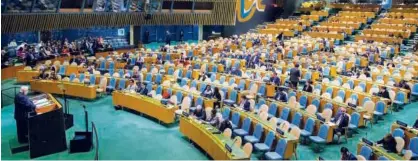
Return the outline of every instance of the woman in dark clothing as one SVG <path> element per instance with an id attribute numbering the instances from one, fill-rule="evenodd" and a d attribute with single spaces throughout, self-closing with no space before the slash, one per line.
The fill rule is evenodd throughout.
<path id="1" fill-rule="evenodd" d="M 382 144 L 384 149 L 389 150 L 387 151 L 395 153 L 397 152 L 396 147 L 396 141 L 394 137 L 393 138 L 392 134 L 387 134 L 384 138 L 378 141 L 377 140 L 377 144 Z"/>
<path id="2" fill-rule="evenodd" d="M 216 100 L 216 102 L 214 102 L 214 109 L 218 108 L 222 108 L 220 107 L 221 105 L 222 97 L 221 95 L 218 87 L 215 87 L 214 91 L 214 95 L 213 96 Z"/>

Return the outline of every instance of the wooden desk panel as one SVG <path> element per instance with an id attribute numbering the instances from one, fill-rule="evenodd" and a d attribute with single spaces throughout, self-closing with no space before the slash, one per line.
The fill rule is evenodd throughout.
<path id="1" fill-rule="evenodd" d="M 175 115 L 174 111 L 178 108 L 175 107 L 169 108 L 165 105 L 162 104 L 156 100 L 153 100 L 152 98 L 145 96 L 140 95 L 136 93 L 126 93 L 119 91 L 114 91 L 112 94 L 112 100 L 114 105 L 117 106 L 117 105 L 131 109 L 138 112 L 143 113 L 159 120 L 166 124 L 169 124 L 174 123 L 175 119 Z"/>
<path id="2" fill-rule="evenodd" d="M 59 85 L 63 85 L 65 89 L 65 94 L 69 96 L 71 96 L 89 99 L 95 99 L 96 97 L 96 86 L 90 86 L 79 83 L 74 83 L 58 81 L 42 80 L 31 80 L 30 83 L 31 90 L 35 91 L 40 92 L 55 94 L 63 94 L 63 92 L 59 87 Z"/>

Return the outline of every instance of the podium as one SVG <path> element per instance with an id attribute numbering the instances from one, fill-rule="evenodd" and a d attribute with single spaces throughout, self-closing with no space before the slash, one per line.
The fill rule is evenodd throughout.
<path id="1" fill-rule="evenodd" d="M 41 94 L 30 98 L 35 104 L 37 106 L 35 112 L 29 115 L 28 119 L 28 123 L 29 149 L 30 158 L 34 158 L 55 153 L 63 151 L 67 149 L 66 136 L 65 132 L 64 119 L 64 114 L 63 109 L 61 105 L 52 95 L 48 94 Z"/>

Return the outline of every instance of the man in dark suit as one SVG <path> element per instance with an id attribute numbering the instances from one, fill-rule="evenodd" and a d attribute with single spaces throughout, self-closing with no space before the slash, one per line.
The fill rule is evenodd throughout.
<path id="1" fill-rule="evenodd" d="M 287 93 L 281 88 L 280 87 L 276 94 L 274 98 L 275 99 L 282 102 L 287 102 Z"/>
<path id="2" fill-rule="evenodd" d="M 312 93 L 313 89 L 311 83 L 312 85 L 312 81 L 311 80 L 307 80 L 306 83 L 303 88 L 303 91 Z"/>
<path id="3" fill-rule="evenodd" d="M 138 84 L 140 84 L 140 88 L 137 89 L 137 92 L 142 95 L 146 95 L 145 96 L 148 94 L 148 90 L 145 86 L 144 84 L 140 83 Z"/>
<path id="4" fill-rule="evenodd" d="M 277 86 L 280 86 L 281 81 L 279 77 L 278 78 L 277 73 L 274 72 L 272 77 L 270 78 L 270 82 Z"/>
<path id="5" fill-rule="evenodd" d="M 347 128 L 349 124 L 349 117 L 347 113 L 346 114 L 346 109 L 342 107 L 340 108 L 340 112 L 338 112 L 334 118 L 334 120 L 333 120 L 337 126 L 337 127 L 334 132 L 337 134 L 338 133 L 342 134 L 343 135 L 344 135 L 346 131 L 345 130 L 346 126 Z"/>
<path id="6" fill-rule="evenodd" d="M 240 108 L 244 109 L 245 111 L 249 111 L 251 110 L 251 106 L 249 101 L 245 95 L 242 95 L 240 104 Z"/>
<path id="7" fill-rule="evenodd" d="M 301 76 L 301 74 L 299 68 L 299 64 L 296 64 L 295 67 L 290 70 L 290 76 L 291 88 L 296 89 L 297 89 L 297 87 L 299 80 Z"/>
<path id="8" fill-rule="evenodd" d="M 206 114 L 205 110 L 203 110 L 201 105 L 199 105 L 197 106 L 195 111 L 193 111 L 192 115 L 196 117 L 197 119 L 202 120 L 206 120 Z"/>
<path id="9" fill-rule="evenodd" d="M 26 86 L 22 86 L 19 93 L 15 96 L 14 102 L 15 104 L 15 108 L 14 117 L 16 121 L 17 130 L 18 142 L 21 143 L 27 143 L 28 141 L 27 134 L 28 136 L 28 115 L 29 113 L 34 111 L 36 107 L 36 105 L 31 101 L 27 95 L 28 91 L 28 87 Z"/>

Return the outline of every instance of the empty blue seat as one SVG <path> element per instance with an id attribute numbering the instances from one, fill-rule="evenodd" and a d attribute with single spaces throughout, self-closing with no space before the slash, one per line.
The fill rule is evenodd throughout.
<path id="1" fill-rule="evenodd" d="M 292 121 L 290 125 L 291 129 L 292 128 L 298 127 L 299 129 L 300 122 L 302 118 L 302 114 L 300 112 L 296 112 L 293 116 Z"/>
<path id="2" fill-rule="evenodd" d="M 349 131 L 353 131 L 357 130 L 360 119 L 360 114 L 356 112 L 353 112 L 351 115 L 351 119 L 349 124 L 348 127 Z"/>
<path id="3" fill-rule="evenodd" d="M 230 106 L 234 104 L 235 104 L 237 97 L 237 91 L 235 90 L 231 90 L 231 93 L 229 94 L 229 98 L 225 100 L 224 101 L 225 104 Z"/>
<path id="4" fill-rule="evenodd" d="M 242 137 L 249 134 L 250 127 L 251 123 L 251 119 L 249 118 L 245 118 L 243 122 L 243 124 L 241 128 L 239 129 L 234 129 L 233 132 L 235 135 Z"/>
<path id="5" fill-rule="evenodd" d="M 300 105 L 302 108 L 306 108 L 307 104 L 307 100 L 308 100 L 307 96 L 303 95 L 302 95 L 299 100 Z"/>
<path id="6" fill-rule="evenodd" d="M 257 124 L 254 131 L 252 135 L 248 135 L 244 136 L 244 140 L 247 142 L 253 143 L 251 144 L 258 143 L 260 140 L 263 132 L 263 128 L 261 124 Z"/>
<path id="7" fill-rule="evenodd" d="M 56 74 L 61 75 L 65 75 L 66 71 L 66 66 L 62 65 L 61 65 L 59 69 L 59 72 Z"/>
<path id="8" fill-rule="evenodd" d="M 110 91 L 114 90 L 114 89 L 116 85 L 116 78 L 112 77 L 111 79 L 110 77 L 110 82 L 108 86 L 107 85 L 107 90 Z"/>
<path id="9" fill-rule="evenodd" d="M 327 139 L 329 127 L 327 125 L 323 124 L 320 127 L 319 131 L 317 136 L 309 136 L 309 138 L 310 140 L 318 145 L 325 144 Z M 321 148 L 319 147 L 315 150 L 320 150 Z"/>
<path id="10" fill-rule="evenodd" d="M 280 139 L 277 144 L 274 152 L 269 152 L 265 153 L 265 155 L 264 156 L 266 160 L 282 160 L 284 159 L 284 155 L 287 145 L 287 143 L 285 139 Z"/>
<path id="11" fill-rule="evenodd" d="M 224 108 L 224 109 L 222 113 L 223 120 L 224 119 L 226 119 L 224 120 L 229 119 L 230 111 L 230 109 L 228 108 Z"/>
<path id="12" fill-rule="evenodd" d="M 233 113 L 231 122 L 232 128 L 233 129 L 234 129 L 238 128 L 240 119 L 240 116 L 238 112 L 234 112 L 236 113 Z"/>
<path id="13" fill-rule="evenodd" d="M 310 118 L 308 118 L 303 129 L 302 129 L 300 134 L 302 138 L 306 139 L 307 138 L 312 135 L 315 123 L 314 119 Z"/>
<path id="14" fill-rule="evenodd" d="M 125 89 L 126 79 L 120 79 L 119 82 L 117 90 L 118 88 L 118 90 L 122 90 Z"/>
<path id="15" fill-rule="evenodd" d="M 403 138 L 404 136 L 404 131 L 402 129 L 398 128 L 397 128 L 392 132 L 392 136 L 395 137 L 399 137 Z"/>
<path id="16" fill-rule="evenodd" d="M 268 111 L 268 118 L 275 117 L 277 112 L 277 105 L 275 103 L 271 103 L 269 108 Z"/>
<path id="17" fill-rule="evenodd" d="M 366 160 L 369 160 L 372 154 L 372 149 L 370 147 L 366 146 L 362 146 L 360 150 L 359 155 L 363 156 Z"/>
<path id="18" fill-rule="evenodd" d="M 270 150 L 273 142 L 275 138 L 275 135 L 273 131 L 269 131 L 269 132 L 264 140 L 264 142 L 262 143 L 256 143 L 255 142 L 254 147 L 256 151 L 265 152 Z"/>
<path id="19" fill-rule="evenodd" d="M 279 118 L 277 119 L 277 123 L 279 126 L 282 122 L 287 121 L 290 111 L 290 109 L 286 107 L 282 110 L 282 111 Z"/>
<path id="20" fill-rule="evenodd" d="M 95 85 L 96 77 L 95 75 L 90 75 L 90 80 L 89 78 L 90 82 L 90 85 Z"/>

